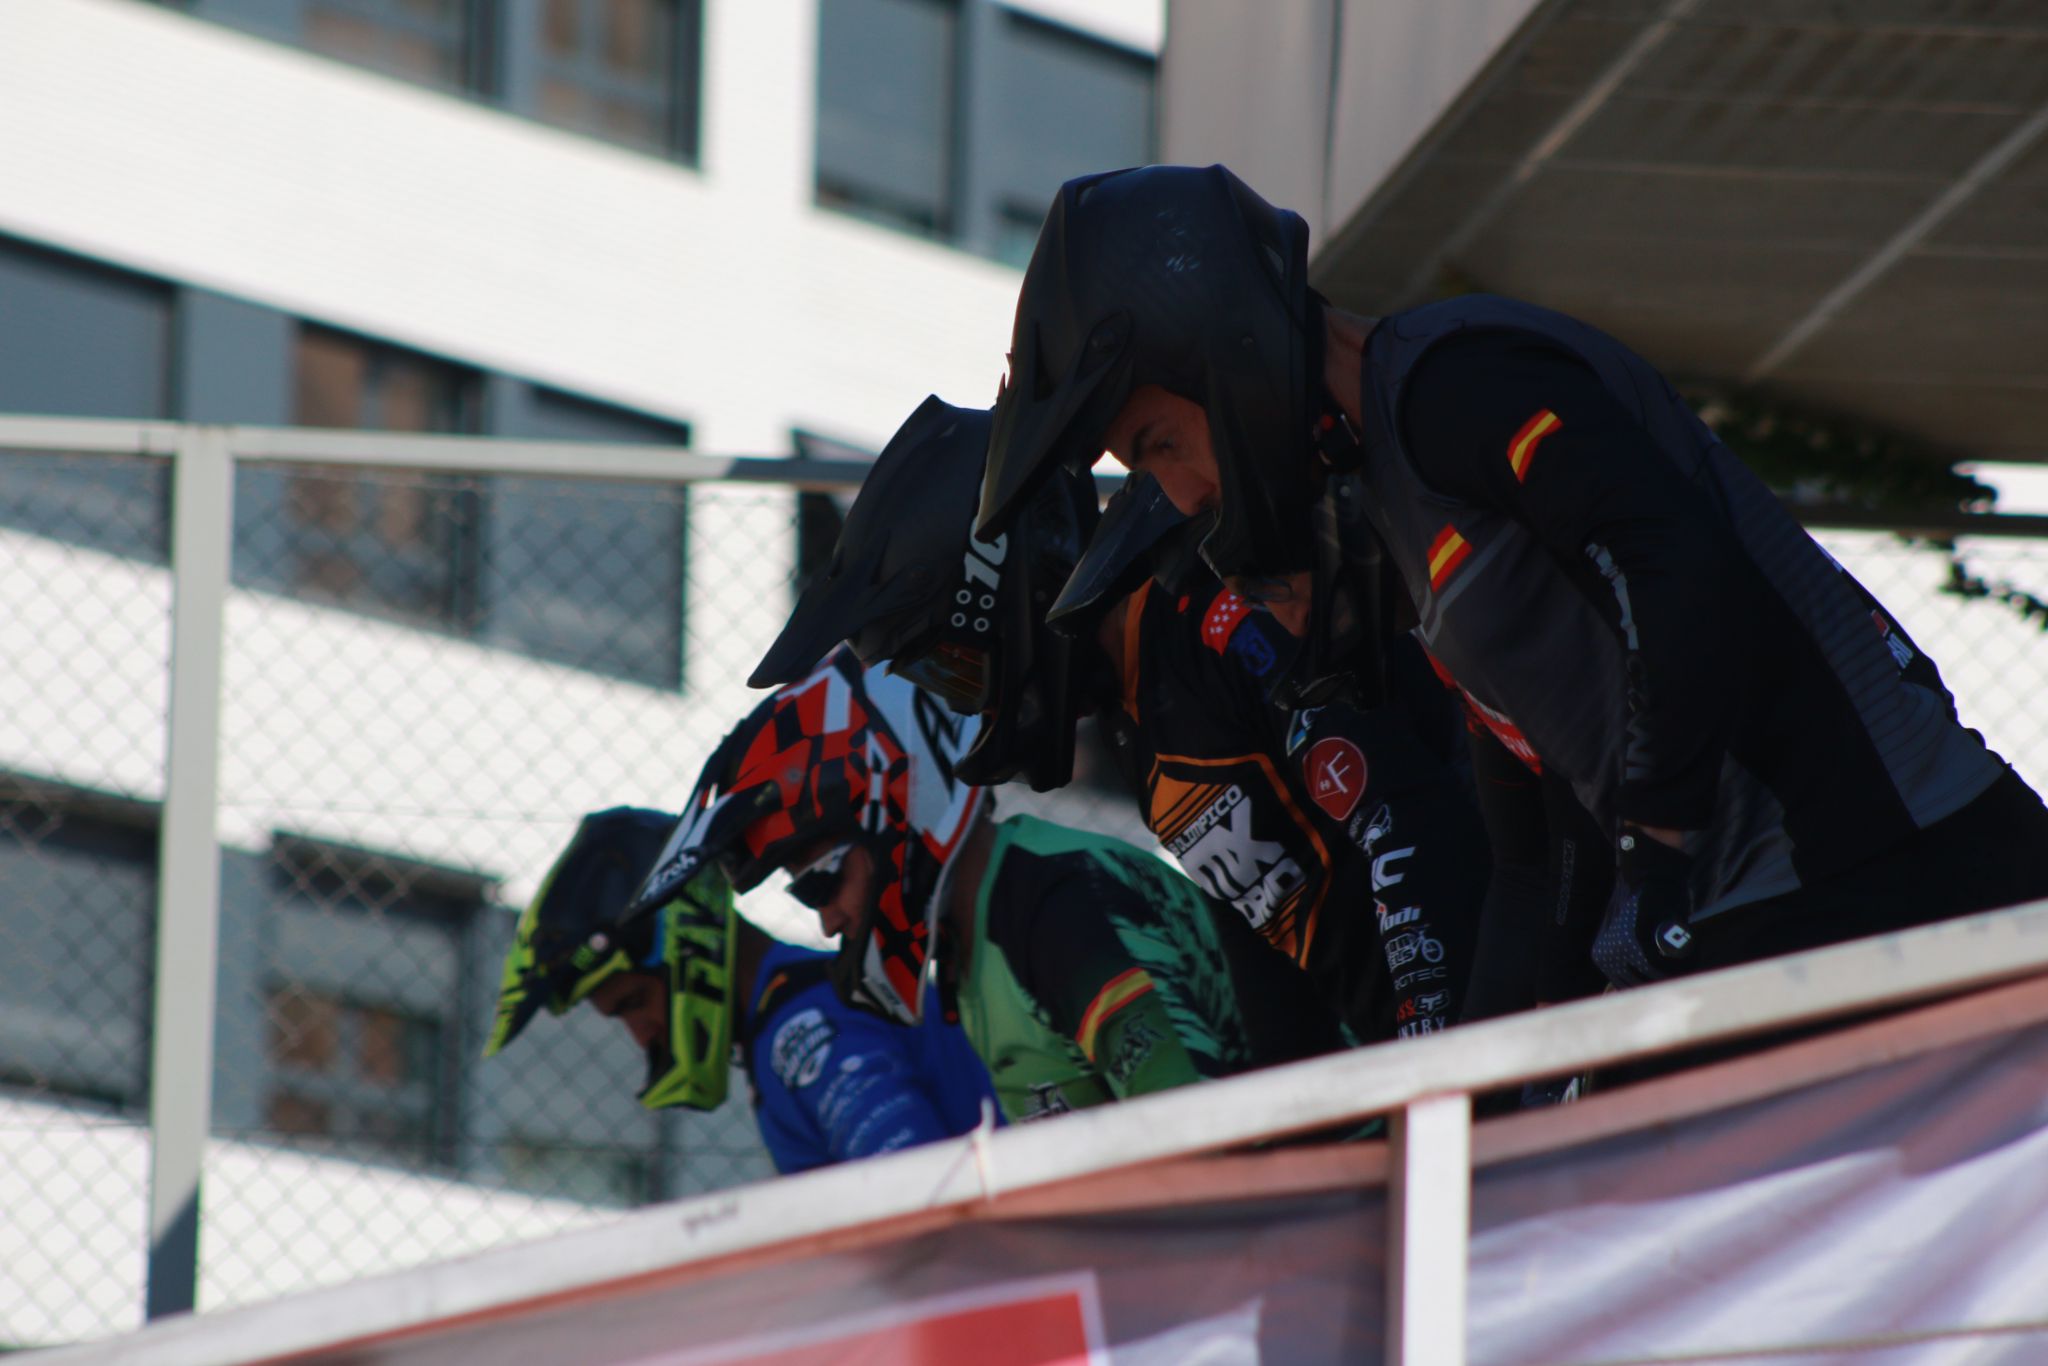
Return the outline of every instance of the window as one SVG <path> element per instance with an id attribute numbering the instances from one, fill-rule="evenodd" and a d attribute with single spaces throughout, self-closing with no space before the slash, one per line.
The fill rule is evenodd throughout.
<path id="1" fill-rule="evenodd" d="M 471 873 L 282 834 L 273 843 L 270 870 L 273 891 L 262 933 L 264 961 L 249 981 L 263 1065 L 230 1070 L 223 1087 L 246 1087 L 254 1104 L 245 1110 L 263 1133 L 411 1167 L 448 1167 L 454 1164 L 463 1039 L 467 982 L 465 947 L 476 912 L 485 902 L 489 884 Z"/>
<path id="2" fill-rule="evenodd" d="M 434 89 L 489 99 L 507 111 L 650 153 L 695 164 L 699 142 L 703 0 L 159 0 L 235 27 Z"/>
<path id="3" fill-rule="evenodd" d="M 1011 10 L 990 0 L 819 0 L 817 202 L 1018 264 L 1028 259 L 1047 205 L 1060 184 L 1078 174 L 1144 164 L 1153 159 L 1155 60 Z"/>
<path id="4" fill-rule="evenodd" d="M 9 967 L 4 1010 L 0 1010 L 0 1086 L 35 1098 L 139 1106 L 147 1095 L 148 1021 L 155 916 L 157 816 L 154 806 L 11 774 L 0 774 L 0 880 L 9 890 L 0 905 L 0 955 Z"/>
<path id="5" fill-rule="evenodd" d="M 1153 103 L 1155 64 L 1151 59 L 1011 11 L 1001 10 L 990 28 L 992 55 L 976 77 L 992 85 L 994 106 L 1004 113 L 979 128 L 975 151 L 982 174 L 977 186 L 976 224 L 987 240 L 976 247 L 1021 266 L 1027 261 L 1048 206 L 1059 185 L 1076 175 L 1146 164 L 1154 158 Z"/>
<path id="6" fill-rule="evenodd" d="M 269 1032 L 265 1051 L 273 1082 L 264 1110 L 265 1129 L 277 1135 L 330 1141 L 336 1146 L 371 1152 L 406 1166 L 432 1165 L 443 1145 L 438 1123 L 443 1030 L 439 1022 L 387 1006 L 347 1000 L 295 983 L 273 985 L 265 997 Z"/>
<path id="7" fill-rule="evenodd" d="M 163 283 L 0 237 L 0 412 L 92 417 L 153 419 L 170 416 L 172 289 Z M 46 455 L 9 451 L 0 454 L 0 525 L 104 552 L 161 563 L 167 561 L 169 489 L 164 461 L 78 454 Z"/>
<path id="8" fill-rule="evenodd" d="M 486 89 L 488 15 L 485 0 L 303 0 L 302 39 L 308 49 L 390 75 L 446 90 Z"/>
<path id="9" fill-rule="evenodd" d="M 680 686 L 682 677 L 689 498 L 684 487 L 610 482 L 501 477 L 493 479 L 481 569 L 482 641 L 584 670 L 670 690 Z M 681 424 L 545 390 L 533 390 L 518 435 L 549 440 L 689 445 L 690 430 Z"/>
<path id="10" fill-rule="evenodd" d="M 483 510 L 483 480 L 443 474 L 309 465 L 245 470 L 237 498 L 246 515 L 238 516 L 237 581 L 284 590 L 304 599 L 466 632 L 474 624 L 477 541 Z M 304 324 L 296 343 L 294 420 L 298 425 L 444 433 L 472 432 L 477 425 L 479 378 L 475 373 L 425 356 Z"/>
<path id="11" fill-rule="evenodd" d="M 819 202 L 924 235 L 941 235 L 952 230 L 952 142 L 957 119 L 955 100 L 959 10 L 954 0 L 821 0 L 819 11 L 817 193 Z"/>
<path id="12" fill-rule="evenodd" d="M 792 595 L 800 595 L 813 576 L 828 565 L 855 494 L 800 492 L 797 498 L 797 537 L 795 570 Z M 792 434 L 798 458 L 824 461 L 872 463 L 876 453 L 799 430 Z"/>
<path id="13" fill-rule="evenodd" d="M 544 121 L 646 151 L 694 162 L 697 155 L 697 78 L 701 40 L 700 0 L 546 0 L 538 58 L 536 114 Z"/>

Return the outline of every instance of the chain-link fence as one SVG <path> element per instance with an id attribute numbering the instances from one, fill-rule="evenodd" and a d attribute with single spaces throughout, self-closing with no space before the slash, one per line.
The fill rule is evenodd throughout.
<path id="1" fill-rule="evenodd" d="M 515 915 L 583 812 L 623 803 L 673 808 L 716 739 L 752 704 L 742 679 L 784 617 L 797 574 L 830 538 L 830 510 L 786 487 L 719 480 L 719 461 L 643 452 L 648 478 L 571 477 L 591 452 L 289 433 L 237 433 L 228 581 L 184 587 L 221 603 L 216 822 L 221 846 L 212 1059 L 169 1058 L 174 1075 L 149 1075 L 154 1012 L 195 983 L 155 979 L 165 812 L 173 639 L 170 460 L 107 451 L 180 448 L 192 429 L 0 421 L 0 623 L 7 704 L 0 712 L 0 939 L 0 1346 L 65 1341 L 135 1326 L 150 1264 L 151 1088 L 212 1085 L 198 1248 L 199 1306 L 236 1304 L 559 1230 L 641 1203 L 768 1176 L 741 1082 L 720 1113 L 648 1112 L 634 1102 L 644 1064 L 618 1027 L 587 1010 L 539 1020 L 498 1059 L 479 1057 Z M 2048 730 L 2029 705 L 2048 680 L 2031 594 L 2048 595 L 2048 543 L 1968 540 L 1959 581 L 1946 550 L 1881 533 L 1841 532 L 1824 539 L 1941 662 L 1964 714 L 2038 785 L 2048 780 Z M 1144 838 L 1128 802 L 1080 790 L 1049 798 L 1004 794 L 1004 804 Z M 772 932 L 814 940 L 815 922 L 767 887 L 742 902 Z M 67 433 L 61 454 L 31 448 L 44 429 Z"/>
<path id="2" fill-rule="evenodd" d="M 211 1135 L 203 1150 L 197 1303 L 217 1308 L 553 1232 L 632 1206 L 770 1175 L 741 1083 L 719 1113 L 649 1112 L 635 1102 L 645 1063 L 620 1028 L 587 1010 L 537 1021 L 499 1058 L 480 1057 L 515 916 L 583 813 L 619 803 L 674 809 L 712 746 L 755 700 L 742 681 L 785 614 L 803 558 L 829 546 L 836 514 L 820 495 L 726 481 L 567 477 L 590 462 L 569 451 L 286 433 L 291 460 L 265 460 L 261 433 L 237 433 L 230 573 L 214 589 L 221 606 L 216 822 L 221 846 L 212 1068 L 182 1058 L 170 1087 L 211 1079 Z M 174 450 L 189 428 L 49 423 L 70 450 L 31 450 L 0 422 L 0 555 L 8 704 L 0 718 L 0 953 L 12 969 L 0 999 L 0 1346 L 64 1341 L 136 1326 L 151 1269 L 151 1040 L 159 993 L 193 986 L 155 981 L 172 648 L 172 461 L 94 448 Z M 815 921 L 769 886 L 742 899 L 745 912 L 784 937 L 816 943 Z M 460 455 L 439 469 L 390 466 L 413 448 Z M 720 462 L 675 454 L 682 474 L 719 473 Z"/>

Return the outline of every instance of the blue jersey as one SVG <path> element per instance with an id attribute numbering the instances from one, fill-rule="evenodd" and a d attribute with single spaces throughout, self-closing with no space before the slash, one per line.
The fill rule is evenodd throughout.
<path id="1" fill-rule="evenodd" d="M 983 1099 L 995 1103 L 987 1071 L 958 1026 L 944 1022 L 934 987 L 927 989 L 923 1024 L 906 1028 L 842 1003 L 827 978 L 833 955 L 776 943 L 765 954 L 748 1000 L 746 1057 L 761 1135 L 779 1172 L 788 1173 L 898 1149 L 970 1131 L 980 1120 Z"/>

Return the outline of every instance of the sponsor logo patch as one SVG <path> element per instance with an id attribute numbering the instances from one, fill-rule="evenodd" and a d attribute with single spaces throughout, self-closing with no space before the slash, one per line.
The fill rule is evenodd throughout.
<path id="1" fill-rule="evenodd" d="M 1252 605 L 1236 592 L 1225 589 L 1215 598 L 1206 614 L 1202 628 L 1202 640 L 1205 645 L 1220 655 L 1224 653 L 1237 626 L 1252 610 Z"/>
<path id="2" fill-rule="evenodd" d="M 1167 848 L 1204 889 L 1235 906 L 1253 929 L 1261 929 L 1308 881 L 1301 865 L 1280 841 L 1261 838 L 1254 832 L 1256 807 L 1240 786 L 1232 782 L 1180 832 L 1165 841 Z"/>
<path id="3" fill-rule="evenodd" d="M 1367 775 L 1365 758 L 1356 744 L 1342 737 L 1325 737 L 1310 747 L 1305 763 L 1312 800 L 1332 819 L 1340 822 L 1346 819 L 1357 806 L 1365 791 Z"/>
<path id="4" fill-rule="evenodd" d="M 1263 678 L 1270 673 L 1278 661 L 1278 655 L 1270 639 L 1254 625 L 1235 630 L 1228 643 L 1228 653 L 1256 677 Z"/>
<path id="5" fill-rule="evenodd" d="M 815 1082 L 821 1074 L 829 1058 L 836 1031 L 821 1009 L 813 1007 L 796 1013 L 777 1028 L 771 1043 L 771 1069 L 788 1088 L 797 1089 Z"/>

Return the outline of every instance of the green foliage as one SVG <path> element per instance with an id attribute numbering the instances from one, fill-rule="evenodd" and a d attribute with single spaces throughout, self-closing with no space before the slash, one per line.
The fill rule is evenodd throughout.
<path id="1" fill-rule="evenodd" d="M 1877 427 L 1796 409 L 1754 393 L 1692 390 L 1685 395 L 1716 434 L 1766 483 L 1794 506 L 1830 503 L 1875 512 L 1986 511 L 1996 498 L 1994 489 L 1955 469 L 1953 460 L 1906 436 Z"/>
<path id="2" fill-rule="evenodd" d="M 1969 600 L 1987 600 L 2003 603 L 2024 619 L 2048 633 L 2048 601 L 2009 582 L 1991 582 L 1971 572 L 1950 541 L 1944 545 L 1948 555 L 1949 579 L 1942 585 L 1941 592 Z"/>

